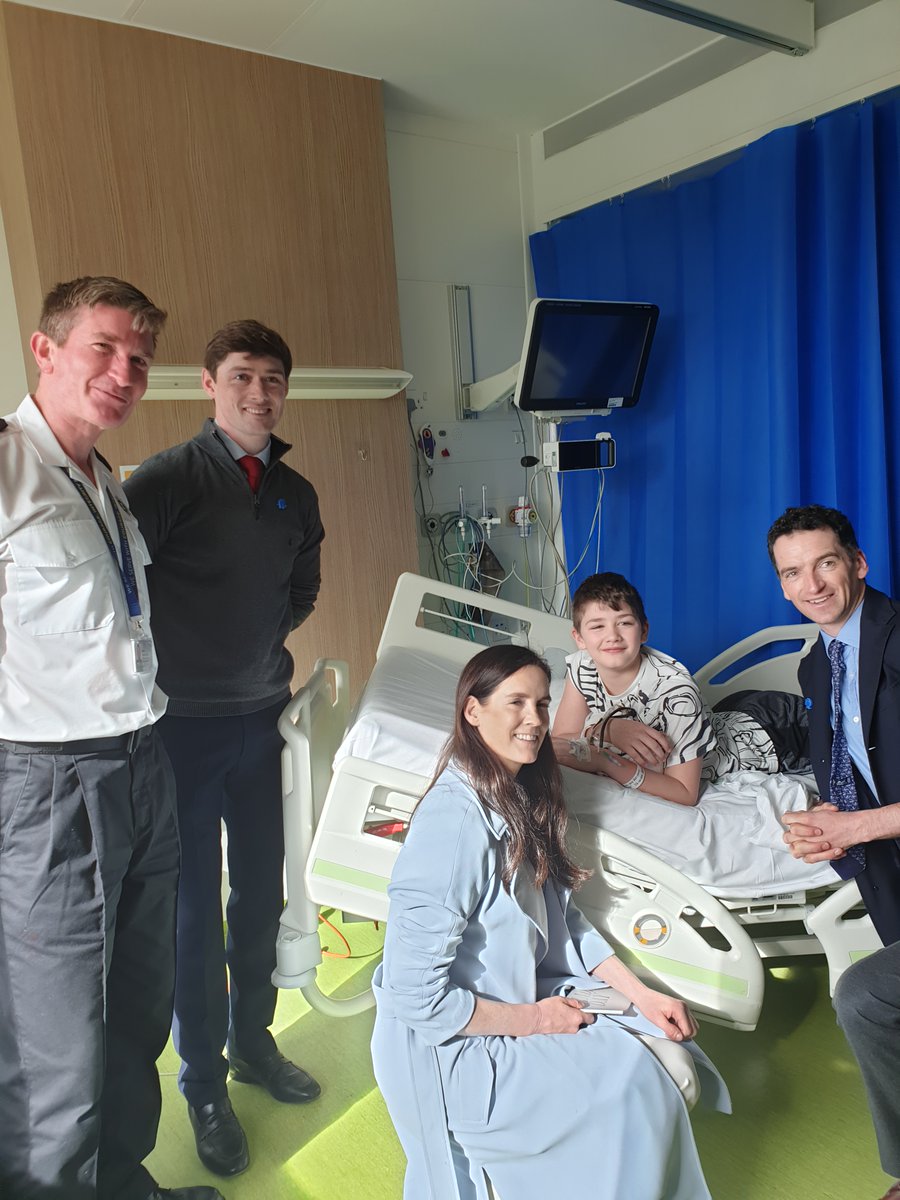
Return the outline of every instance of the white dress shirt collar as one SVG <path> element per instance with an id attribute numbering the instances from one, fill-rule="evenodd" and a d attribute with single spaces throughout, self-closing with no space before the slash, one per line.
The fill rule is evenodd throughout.
<path id="1" fill-rule="evenodd" d="M 236 461 L 243 457 L 247 456 L 248 452 L 230 437 L 222 428 L 218 423 L 214 422 L 217 434 Z M 271 439 L 262 450 L 251 457 L 258 457 L 266 468 L 269 464 L 271 453 Z"/>

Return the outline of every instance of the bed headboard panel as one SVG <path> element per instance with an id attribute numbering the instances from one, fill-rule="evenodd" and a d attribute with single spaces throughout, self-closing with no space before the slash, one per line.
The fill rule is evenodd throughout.
<path id="1" fill-rule="evenodd" d="M 377 651 L 379 657 L 388 647 L 397 646 L 434 655 L 461 668 L 479 649 L 506 641 L 527 645 L 547 658 L 556 680 L 564 676 L 564 657 L 575 649 L 569 620 L 419 575 L 405 573 L 399 576 Z M 721 653 L 694 674 L 703 696 L 709 706 L 742 689 L 780 690 L 798 694 L 797 666 L 818 635 L 818 628 L 811 623 L 769 627 L 747 637 Z M 780 644 L 795 643 L 793 647 L 764 660 L 752 662 L 722 682 L 716 678 L 766 647 Z"/>
<path id="2" fill-rule="evenodd" d="M 560 668 L 561 657 L 572 652 L 571 623 L 567 620 L 500 599 L 410 573 L 403 573 L 398 580 L 377 651 L 379 657 L 389 646 L 399 646 L 432 654 L 461 666 L 479 650 L 504 641 L 527 645 L 548 658 L 555 675 Z"/>
<path id="3" fill-rule="evenodd" d="M 764 628 L 751 635 L 724 651 L 693 674 L 704 699 L 711 707 L 726 697 L 744 689 L 763 690 L 778 690 L 800 695 L 797 673 L 799 663 L 812 646 L 819 634 L 818 626 L 809 623 Z M 764 660 L 755 662 L 732 674 L 724 681 L 715 681 L 718 676 L 764 648 L 797 642 L 801 644 Z"/>

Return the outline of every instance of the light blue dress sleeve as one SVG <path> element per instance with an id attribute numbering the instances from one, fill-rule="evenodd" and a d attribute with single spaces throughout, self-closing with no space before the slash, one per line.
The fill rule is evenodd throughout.
<path id="1" fill-rule="evenodd" d="M 390 905 L 381 978 L 380 1009 L 412 1028 L 429 1045 L 438 1045 L 457 1035 L 470 1020 L 475 1006 L 475 993 L 451 981 L 452 965 L 470 917 L 478 906 L 496 861 L 496 842 L 476 795 L 458 776 L 447 773 L 422 800 L 396 864 L 389 889 Z"/>
<path id="2" fill-rule="evenodd" d="M 587 920 L 570 896 L 566 909 L 566 923 L 573 943 L 588 973 L 606 960 L 614 955 L 615 951 L 603 937 Z"/>

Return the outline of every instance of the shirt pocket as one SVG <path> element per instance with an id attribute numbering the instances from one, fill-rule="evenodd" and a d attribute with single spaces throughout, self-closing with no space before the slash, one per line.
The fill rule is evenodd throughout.
<path id="1" fill-rule="evenodd" d="M 114 601 L 111 589 L 111 564 L 108 560 L 109 550 L 92 519 L 63 522 L 46 522 L 23 528 L 8 536 L 8 545 L 12 558 L 18 624 L 22 630 L 34 636 L 56 635 L 96 630 L 111 624 L 114 618 Z"/>

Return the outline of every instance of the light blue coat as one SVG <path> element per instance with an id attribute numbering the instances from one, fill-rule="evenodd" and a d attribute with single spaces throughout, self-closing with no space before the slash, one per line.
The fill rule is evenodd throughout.
<path id="1" fill-rule="evenodd" d="M 472 1016 L 476 997 L 527 1004 L 555 993 L 566 984 L 598 985 L 587 973 L 613 953 L 571 901 L 570 891 L 551 880 L 537 890 L 531 868 L 519 870 L 507 895 L 500 877 L 506 823 L 482 805 L 465 777 L 451 766 L 422 801 L 393 873 L 384 958 L 374 981 L 378 1010 L 372 1046 L 375 1074 L 408 1159 L 404 1200 L 484 1200 L 484 1169 L 504 1200 L 542 1200 L 549 1195 L 590 1195 L 593 1200 L 709 1200 L 682 1095 L 651 1052 L 630 1031 L 661 1032 L 641 1017 L 601 1017 L 574 1035 L 458 1036 Z M 701 1079 L 715 1106 L 729 1112 L 727 1090 L 706 1056 L 690 1043 Z"/>

